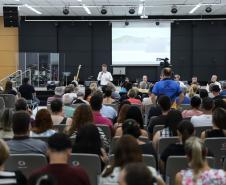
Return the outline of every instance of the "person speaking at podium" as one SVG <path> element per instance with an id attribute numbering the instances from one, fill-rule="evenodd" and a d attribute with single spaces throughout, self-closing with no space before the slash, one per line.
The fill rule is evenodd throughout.
<path id="1" fill-rule="evenodd" d="M 107 66 L 106 64 L 102 64 L 102 70 L 103 71 L 99 72 L 97 80 L 100 81 L 100 85 L 103 86 L 107 85 L 109 83 L 107 82 L 113 81 L 113 78 L 110 72 L 107 71 Z"/>

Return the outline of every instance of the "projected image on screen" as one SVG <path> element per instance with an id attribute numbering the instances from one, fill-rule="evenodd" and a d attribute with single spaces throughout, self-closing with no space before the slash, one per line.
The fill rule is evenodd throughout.
<path id="1" fill-rule="evenodd" d="M 112 65 L 159 65 L 161 61 L 155 60 L 158 58 L 170 58 L 170 23 L 166 22 L 162 23 L 158 26 L 155 25 L 155 23 L 136 22 L 132 22 L 127 26 L 125 26 L 124 21 L 120 23 L 112 23 Z"/>

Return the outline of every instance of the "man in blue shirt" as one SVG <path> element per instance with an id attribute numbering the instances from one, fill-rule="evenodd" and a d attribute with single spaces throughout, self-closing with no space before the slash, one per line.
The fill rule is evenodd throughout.
<path id="1" fill-rule="evenodd" d="M 162 70 L 163 79 L 156 83 L 153 88 L 152 90 L 152 94 L 151 98 L 153 103 L 156 103 L 156 98 L 161 95 L 165 95 L 169 97 L 170 97 L 171 101 L 172 105 L 177 97 L 179 96 L 179 100 L 178 102 L 179 106 L 183 101 L 184 99 L 184 95 L 181 89 L 179 84 L 175 81 L 171 79 L 172 75 L 172 69 L 167 67 Z"/>

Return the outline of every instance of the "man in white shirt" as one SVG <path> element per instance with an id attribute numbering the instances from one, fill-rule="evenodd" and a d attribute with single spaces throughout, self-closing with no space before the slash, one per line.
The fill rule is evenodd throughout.
<path id="1" fill-rule="evenodd" d="M 217 78 L 217 75 L 212 75 L 211 80 L 209 85 L 209 83 L 207 84 L 206 89 L 209 93 L 210 91 L 210 84 L 217 85 L 219 86 L 219 87 L 221 91 L 221 85 L 217 80 L 218 76 Z"/>
<path id="2" fill-rule="evenodd" d="M 100 81 L 100 85 L 104 86 L 108 84 L 108 82 L 113 81 L 113 79 L 111 73 L 107 71 L 107 66 L 106 64 L 102 64 L 102 70 L 103 71 L 99 72 L 97 80 Z"/>
<path id="3" fill-rule="evenodd" d="M 192 116 L 191 121 L 194 126 L 194 127 L 211 126 L 212 126 L 212 110 L 214 107 L 214 103 L 213 99 L 212 99 L 208 97 L 206 98 L 204 98 L 202 102 L 202 110 L 203 114 L 199 116 Z"/>

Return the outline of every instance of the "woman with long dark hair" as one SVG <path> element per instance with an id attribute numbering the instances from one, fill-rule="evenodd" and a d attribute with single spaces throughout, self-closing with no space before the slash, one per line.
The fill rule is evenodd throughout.
<path id="1" fill-rule="evenodd" d="M 106 153 L 102 146 L 100 135 L 98 130 L 96 126 L 92 123 L 87 123 L 86 125 L 80 128 L 75 139 L 75 144 L 74 144 L 72 152 L 75 153 L 82 153 L 97 154 L 100 158 L 102 162 L 102 169 L 108 161 L 108 158 Z"/>

